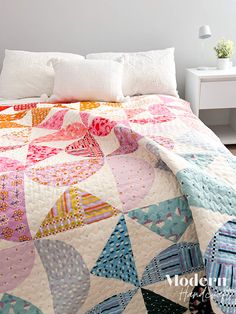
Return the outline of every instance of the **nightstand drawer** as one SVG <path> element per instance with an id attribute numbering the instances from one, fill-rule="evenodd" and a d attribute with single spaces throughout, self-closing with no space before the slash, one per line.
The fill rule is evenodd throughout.
<path id="1" fill-rule="evenodd" d="M 205 82 L 201 82 L 200 93 L 200 109 L 205 109 L 228 108 L 236 108 L 236 80 L 232 81 L 223 81 Z"/>

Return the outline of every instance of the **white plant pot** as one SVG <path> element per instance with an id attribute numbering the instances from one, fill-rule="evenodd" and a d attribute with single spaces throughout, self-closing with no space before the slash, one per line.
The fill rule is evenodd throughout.
<path id="1" fill-rule="evenodd" d="M 217 67 L 220 70 L 225 70 L 230 68 L 231 67 L 231 63 L 230 58 L 218 58 Z"/>

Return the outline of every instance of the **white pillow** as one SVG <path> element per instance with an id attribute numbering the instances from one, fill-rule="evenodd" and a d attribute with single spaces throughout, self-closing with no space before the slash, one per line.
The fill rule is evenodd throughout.
<path id="1" fill-rule="evenodd" d="M 44 93 L 50 95 L 52 94 L 54 79 L 54 74 L 53 67 L 46 64 L 51 58 L 56 57 L 67 59 L 72 59 L 81 60 L 85 58 L 77 54 L 46 52 L 32 52 L 12 50 L 5 50 L 5 57 L 0 78 L 0 98 L 15 99 L 19 98 L 36 97 Z"/>
<path id="2" fill-rule="evenodd" d="M 90 54 L 85 57 L 88 59 L 116 60 L 124 56 L 124 69 L 123 92 L 125 96 L 127 95 L 131 96 L 141 94 L 163 94 L 175 96 L 178 96 L 176 78 L 174 54 L 174 48 L 167 48 L 169 49 L 132 53 L 102 53 Z"/>
<path id="3" fill-rule="evenodd" d="M 49 100 L 54 102 L 61 101 L 59 102 L 72 101 L 104 101 L 119 102 L 125 100 L 122 91 L 123 64 L 112 60 L 86 60 L 78 61 L 58 60 L 54 59 L 52 62 L 55 73 L 55 77 L 53 94 Z"/>

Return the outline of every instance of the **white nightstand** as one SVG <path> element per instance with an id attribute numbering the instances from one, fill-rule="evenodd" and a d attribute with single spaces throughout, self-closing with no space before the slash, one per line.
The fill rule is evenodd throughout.
<path id="1" fill-rule="evenodd" d="M 217 70 L 213 68 L 211 70 L 203 71 L 195 69 L 187 69 L 186 72 L 185 99 L 191 103 L 191 107 L 195 115 L 199 116 L 202 121 L 216 133 L 224 144 L 236 144 L 236 67 L 223 71 L 221 70 Z"/>

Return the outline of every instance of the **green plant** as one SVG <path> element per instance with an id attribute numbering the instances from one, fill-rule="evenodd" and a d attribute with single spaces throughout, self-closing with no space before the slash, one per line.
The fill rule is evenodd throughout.
<path id="1" fill-rule="evenodd" d="M 218 58 L 231 58 L 234 52 L 234 45 L 233 41 L 229 40 L 228 40 L 220 39 L 217 44 L 214 48 L 214 49 L 216 52 Z"/>

